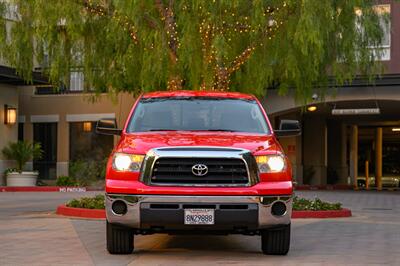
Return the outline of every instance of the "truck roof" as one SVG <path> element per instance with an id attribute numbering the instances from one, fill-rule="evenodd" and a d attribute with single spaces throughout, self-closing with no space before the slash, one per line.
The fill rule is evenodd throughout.
<path id="1" fill-rule="evenodd" d="M 185 90 L 181 90 L 179 91 L 160 91 L 147 93 L 143 94 L 142 98 L 153 98 L 174 97 L 212 97 L 229 98 L 244 99 L 248 100 L 255 99 L 255 96 L 251 95 L 252 94 L 247 94 L 236 92 L 227 92 L 205 91 L 197 91 Z"/>

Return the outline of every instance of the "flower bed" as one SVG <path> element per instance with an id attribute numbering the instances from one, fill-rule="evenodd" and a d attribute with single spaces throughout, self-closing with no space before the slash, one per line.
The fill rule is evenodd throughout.
<path id="1" fill-rule="evenodd" d="M 304 198 L 300 198 L 296 196 L 293 199 L 293 210 L 300 211 L 326 211 L 341 210 L 342 208 L 342 204 L 340 203 L 332 203 L 323 201 L 319 198 L 315 198 L 312 200 Z"/>

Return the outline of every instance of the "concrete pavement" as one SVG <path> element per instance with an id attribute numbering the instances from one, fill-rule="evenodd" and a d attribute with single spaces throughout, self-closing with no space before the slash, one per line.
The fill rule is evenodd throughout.
<path id="1" fill-rule="evenodd" d="M 297 195 L 312 198 L 317 196 L 325 200 L 344 202 L 344 206 L 352 209 L 354 217 L 322 220 L 310 219 L 293 219 L 291 250 L 287 256 L 279 257 L 261 255 L 260 250 L 260 237 L 235 235 L 227 236 L 173 236 L 163 235 L 137 236 L 135 242 L 135 253 L 131 255 L 109 255 L 105 249 L 105 221 L 92 221 L 80 219 L 59 218 L 52 213 L 57 205 L 71 198 L 95 193 L 0 193 L 0 265 L 205 265 L 328 265 L 400 265 L 400 254 L 398 250 L 400 246 L 400 192 L 392 192 L 309 191 L 301 191 Z"/>

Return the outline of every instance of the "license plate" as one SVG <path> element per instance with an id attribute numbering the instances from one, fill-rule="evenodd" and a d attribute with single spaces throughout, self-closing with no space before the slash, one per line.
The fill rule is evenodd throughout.
<path id="1" fill-rule="evenodd" d="M 214 209 L 185 209 L 184 212 L 184 224 L 187 225 L 213 225 L 214 223 Z"/>

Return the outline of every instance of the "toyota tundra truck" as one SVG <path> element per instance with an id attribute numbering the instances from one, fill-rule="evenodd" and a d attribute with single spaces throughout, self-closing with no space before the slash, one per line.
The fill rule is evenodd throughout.
<path id="1" fill-rule="evenodd" d="M 293 187 L 290 163 L 278 141 L 278 136 L 294 136 L 300 134 L 299 122 L 292 120 L 281 121 L 279 128 L 274 131 L 262 106 L 254 95 L 231 92 L 179 91 L 145 93 L 140 96 L 135 103 L 123 129 L 118 129 L 114 120 L 104 119 L 97 122 L 97 133 L 119 135 L 120 139 L 109 158 L 106 173 L 106 241 L 109 254 L 126 254 L 134 252 L 134 235 L 146 235 L 158 233 L 175 234 L 237 234 L 261 236 L 261 249 L 264 254 L 286 255 L 290 246 L 292 199 Z"/>

